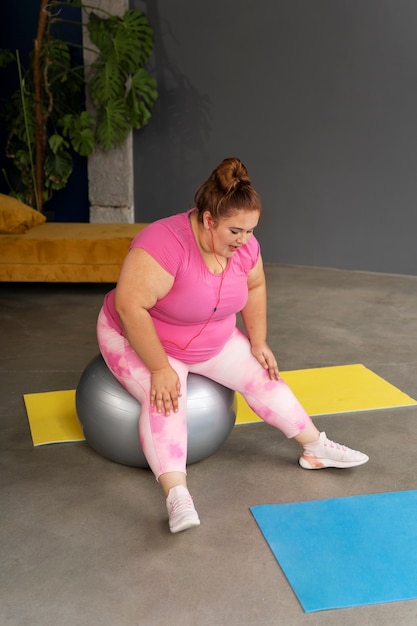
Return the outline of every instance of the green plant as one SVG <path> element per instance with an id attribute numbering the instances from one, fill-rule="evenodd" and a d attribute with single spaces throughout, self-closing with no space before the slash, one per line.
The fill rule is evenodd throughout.
<path id="1" fill-rule="evenodd" d="M 154 103 L 157 97 L 156 82 L 146 69 L 153 47 L 153 33 L 145 15 L 138 10 L 129 10 L 121 17 L 112 15 L 99 9 L 90 12 L 90 7 L 79 0 L 41 0 L 37 33 L 28 69 L 22 69 L 18 51 L 0 50 L 0 69 L 15 60 L 19 74 L 19 88 L 2 108 L 8 131 L 5 153 L 13 165 L 13 169 L 3 172 L 13 195 L 41 211 L 44 204 L 55 191 L 65 187 L 73 169 L 73 152 L 87 157 L 97 148 L 106 150 L 122 145 L 131 129 L 139 129 L 149 121 Z M 69 21 L 61 17 L 60 8 L 67 6 L 81 8 L 87 16 L 85 21 L 96 55 L 90 68 L 74 60 L 74 48 L 83 47 L 59 38 L 59 25 Z M 93 106 L 87 109 L 85 102 L 85 87 Z"/>

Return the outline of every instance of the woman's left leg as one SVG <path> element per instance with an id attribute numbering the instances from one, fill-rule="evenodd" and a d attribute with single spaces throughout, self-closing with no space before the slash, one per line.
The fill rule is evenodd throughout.
<path id="1" fill-rule="evenodd" d="M 239 330 L 235 329 L 234 333 L 220 353 L 211 359 L 202 363 L 190 365 L 190 371 L 204 375 L 223 385 L 241 393 L 254 412 L 266 422 L 279 429 L 289 438 L 295 437 L 307 428 L 312 425 L 311 419 L 286 383 L 281 379 L 277 381 L 269 379 L 268 373 L 251 353 L 250 343 L 245 335 Z"/>
<path id="2" fill-rule="evenodd" d="M 266 422 L 279 429 L 289 438 L 293 438 L 304 447 L 304 452 L 299 462 L 304 469 L 319 469 L 325 467 L 352 467 L 367 462 L 368 457 L 364 454 L 328 440 L 325 434 L 318 431 L 307 413 L 283 379 L 271 380 L 267 372 L 252 354 L 249 340 L 240 330 L 236 329 L 220 353 L 208 361 L 190 366 L 190 371 L 204 375 L 236 391 L 240 392 L 254 412 Z"/>

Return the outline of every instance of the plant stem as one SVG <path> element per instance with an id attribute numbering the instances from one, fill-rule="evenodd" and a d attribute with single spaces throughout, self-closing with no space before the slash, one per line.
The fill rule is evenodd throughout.
<path id="1" fill-rule="evenodd" d="M 45 133 L 44 122 L 42 112 L 41 87 L 40 53 L 44 34 L 47 22 L 47 15 L 48 0 L 41 0 L 37 34 L 34 46 L 34 67 L 33 71 L 34 89 L 35 132 L 35 166 L 36 186 L 37 206 L 42 207 L 38 210 L 42 210 L 43 204 L 44 163 L 45 147 Z"/>
<path id="2" fill-rule="evenodd" d="M 37 188 L 34 164 L 33 161 L 32 147 L 30 142 L 29 129 L 26 105 L 24 89 L 24 83 L 20 59 L 20 55 L 18 50 L 16 50 L 16 58 L 18 70 L 19 77 L 19 81 L 23 113 L 25 125 L 25 129 L 26 139 L 30 163 L 31 175 L 34 188 L 34 192 L 36 205 L 37 210 L 40 212 L 41 208 L 38 202 Z"/>

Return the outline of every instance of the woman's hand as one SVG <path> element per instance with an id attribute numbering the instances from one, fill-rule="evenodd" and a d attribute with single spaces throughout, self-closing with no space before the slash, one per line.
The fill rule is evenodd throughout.
<path id="1" fill-rule="evenodd" d="M 268 375 L 271 380 L 280 380 L 280 375 L 276 359 L 272 351 L 265 342 L 258 344 L 252 345 L 251 349 L 252 353 L 264 369 L 268 370 Z"/>
<path id="2" fill-rule="evenodd" d="M 151 407 L 157 406 L 156 407 L 158 413 L 164 412 L 166 416 L 170 416 L 171 410 L 178 412 L 178 399 L 181 395 L 180 380 L 175 370 L 169 365 L 162 369 L 151 372 L 151 382 L 150 401 Z"/>

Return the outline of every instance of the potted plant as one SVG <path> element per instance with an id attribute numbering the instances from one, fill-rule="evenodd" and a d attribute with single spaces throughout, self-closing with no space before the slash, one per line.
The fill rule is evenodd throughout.
<path id="1" fill-rule="evenodd" d="M 19 75 L 19 87 L 3 108 L 3 115 L 6 121 L 7 137 L 5 152 L 13 167 L 3 173 L 9 185 L 11 194 L 42 212 L 44 204 L 56 190 L 64 188 L 72 172 L 74 152 L 87 157 L 98 147 L 105 150 L 122 145 L 131 129 L 139 129 L 149 121 L 157 93 L 155 80 L 146 69 L 153 47 L 153 32 L 145 15 L 137 10 L 129 9 L 121 18 L 99 9 L 92 11 L 80 0 L 41 0 L 37 33 L 28 68 L 23 68 L 18 51 L 0 50 L 0 68 L 15 61 Z M 80 8 L 86 15 L 85 24 L 96 53 L 95 60 L 88 69 L 83 63 L 74 61 L 73 48 L 80 45 L 60 38 L 60 26 L 66 21 L 59 10 L 64 6 Z M 91 104 L 87 109 L 85 95 L 86 91 Z"/>

